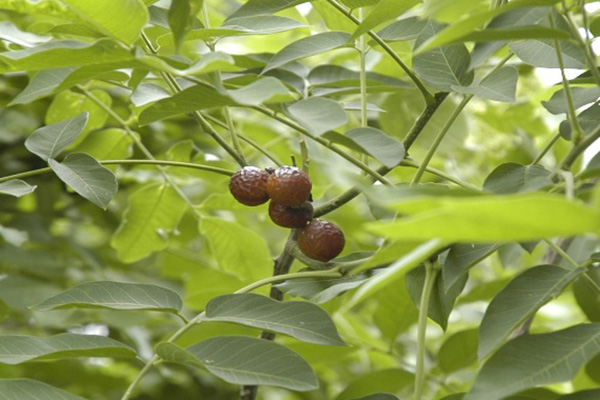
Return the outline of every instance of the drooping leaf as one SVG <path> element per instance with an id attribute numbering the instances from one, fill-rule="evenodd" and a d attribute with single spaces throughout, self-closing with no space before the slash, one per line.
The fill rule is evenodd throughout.
<path id="1" fill-rule="evenodd" d="M 0 336 L 0 363 L 11 364 L 17 364 L 32 360 L 52 360 L 77 357 L 135 357 L 136 353 L 133 349 L 113 339 L 104 336 L 92 335 L 83 335 L 68 333 L 64 333 L 53 336 L 43 337 L 8 335 Z"/>
<path id="2" fill-rule="evenodd" d="M 519 241 L 535 240 L 546 237 L 575 235 L 588 232 L 593 233 L 600 229 L 600 216 L 597 211 L 578 202 L 566 200 L 562 197 L 544 193 L 525 193 L 521 194 L 470 198 L 427 197 L 403 202 L 391 208 L 409 216 L 394 222 L 371 222 L 366 225 L 367 229 L 375 233 L 392 239 L 416 241 L 437 238 L 452 242 L 470 242 L 479 243 L 514 240 Z"/>
<path id="3" fill-rule="evenodd" d="M 147 8 L 141 0 L 121 0 L 117 1 L 105 0 L 97 0 L 93 1 L 81 0 L 64 0 L 65 3 L 81 17 L 102 32 L 127 44 L 131 45 L 138 39 L 141 29 L 148 21 L 149 17 Z"/>
<path id="4" fill-rule="evenodd" d="M 86 111 L 72 118 L 43 127 L 36 130 L 29 136 L 25 142 L 26 148 L 31 152 L 37 155 L 45 161 L 48 161 L 49 158 L 55 158 L 78 137 L 83 130 L 89 119 L 89 115 Z"/>
<path id="5" fill-rule="evenodd" d="M 15 179 L 11 179 L 11 180 L 0 183 L 0 194 L 4 194 L 9 195 L 16 197 L 20 197 L 24 195 L 32 193 L 38 186 L 32 186 L 21 180 Z"/>
<path id="6" fill-rule="evenodd" d="M 483 186 L 484 190 L 494 193 L 500 194 L 521 193 L 535 191 L 552 184 L 550 177 L 553 174 L 540 165 L 523 165 L 515 163 L 506 163 L 500 165 L 491 172 L 486 179 Z"/>
<path id="7" fill-rule="evenodd" d="M 33 308 L 37 310 L 52 310 L 72 308 L 103 308 L 119 310 L 149 310 L 164 311 L 176 313 L 181 310 L 182 302 L 178 294 L 171 290 L 157 285 L 129 283 L 109 281 L 95 281 L 80 284 L 76 286 L 45 300 Z"/>
<path id="8" fill-rule="evenodd" d="M 318 388 L 318 382 L 309 364 L 296 353 L 281 345 L 273 342 L 250 337 L 238 336 L 222 336 L 208 339 L 183 349 L 179 348 L 175 351 L 176 345 L 169 343 L 161 343 L 157 349 L 158 354 L 167 361 L 180 362 L 190 365 L 196 360 L 212 373 L 230 383 L 241 385 L 267 385 L 283 387 L 291 390 L 304 391 L 312 390 Z"/>
<path id="9" fill-rule="evenodd" d="M 506 102 L 514 102 L 515 100 L 516 90 L 518 75 L 516 68 L 510 66 L 506 67 L 502 67 L 487 76 L 478 84 L 466 87 L 453 85 L 452 89 L 460 93 L 466 93 L 476 95 L 476 96 L 492 100 Z"/>
<path id="10" fill-rule="evenodd" d="M 264 278 L 272 273 L 273 262 L 265 239 L 253 231 L 239 224 L 218 218 L 204 217 L 201 222 L 200 230 L 210 243 L 214 256 L 222 269 L 232 273 L 248 281 L 255 281 Z"/>
<path id="11" fill-rule="evenodd" d="M 560 294 L 566 286 L 584 272 L 584 268 L 569 270 L 555 265 L 540 265 L 529 269 L 515 278 L 490 302 L 480 326 L 479 345 L 478 357 L 483 358 L 492 352 L 524 321 L 531 316 L 543 305 Z"/>
<path id="12" fill-rule="evenodd" d="M 444 341 L 438 353 L 438 360 L 440 368 L 447 373 L 451 373 L 467 367 L 476 362 L 477 358 L 478 329 L 469 329 L 457 332 Z"/>
<path id="13" fill-rule="evenodd" d="M 85 400 L 85 399 L 39 381 L 28 379 L 0 379 L 0 393 L 2 393 L 4 400 L 22 400 L 26 399 L 31 400 Z"/>
<path id="14" fill-rule="evenodd" d="M 272 57 L 268 64 L 263 68 L 263 73 L 281 66 L 292 61 L 326 52 L 346 45 L 350 39 L 350 35 L 344 32 L 324 32 L 300 39 L 288 45 Z"/>
<path id="15" fill-rule="evenodd" d="M 581 324 L 562 330 L 546 334 L 530 335 L 524 335 L 510 341 L 496 352 L 481 368 L 469 393 L 465 396 L 463 400 L 498 400 L 524 389 L 536 386 L 569 380 L 573 378 L 581 367 L 589 360 L 600 352 L 600 324 Z M 519 364 L 514 364 L 517 359 Z"/>
<path id="16" fill-rule="evenodd" d="M 352 40 L 385 22 L 394 19 L 403 14 L 419 3 L 419 0 L 381 0 L 357 27 L 350 40 Z"/>
<path id="17" fill-rule="evenodd" d="M 52 159 L 48 160 L 50 166 L 59 178 L 68 185 L 76 192 L 91 202 L 104 209 L 106 208 L 117 191 L 118 185 L 115 175 L 107 168 L 101 165 L 97 160 L 85 153 L 73 153 L 69 155 L 60 163 Z"/>
<path id="18" fill-rule="evenodd" d="M 597 100 L 600 96 L 600 87 L 571 87 L 570 90 L 574 108 L 577 109 L 587 104 L 589 104 Z M 564 89 L 561 89 L 554 93 L 552 97 L 549 101 L 542 101 L 542 104 L 550 113 L 555 114 L 568 113 L 568 105 L 566 99 L 566 93 Z"/>
<path id="19" fill-rule="evenodd" d="M 467 86 L 473 81 L 473 71 L 469 69 L 471 60 L 468 50 L 464 44 L 451 44 L 414 55 L 413 60 L 413 66 L 416 73 L 429 85 L 436 89 L 443 91 L 451 91 L 453 86 Z M 427 39 L 443 29 L 443 25 L 433 21 L 428 21 L 417 38 L 415 44 L 415 48 L 421 46 Z"/>
<path id="20" fill-rule="evenodd" d="M 307 342 L 328 345 L 345 345 L 344 341 L 340 338 L 334 323 L 326 312 L 315 304 L 299 301 L 290 301 L 280 302 L 264 296 L 248 293 L 243 294 L 233 294 L 216 297 L 208 303 L 205 310 L 206 316 L 205 321 L 219 321 L 232 322 L 286 334 Z"/>
<path id="21" fill-rule="evenodd" d="M 119 259 L 124 262 L 131 263 L 142 259 L 155 252 L 167 247 L 169 233 L 176 229 L 186 209 L 186 204 L 168 184 L 151 184 L 141 188 L 132 194 L 129 199 L 129 205 L 124 214 L 122 222 L 112 239 L 111 245 L 117 252 Z"/>
<path id="22" fill-rule="evenodd" d="M 333 100 L 319 97 L 311 97 L 306 99 L 296 102 L 287 107 L 288 114 L 312 133 L 316 135 L 320 135 L 330 130 L 340 127 L 348 122 L 348 117 L 342 106 L 337 102 Z"/>

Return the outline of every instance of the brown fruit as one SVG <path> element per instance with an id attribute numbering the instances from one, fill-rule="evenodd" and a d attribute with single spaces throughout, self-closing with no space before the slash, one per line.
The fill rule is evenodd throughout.
<path id="1" fill-rule="evenodd" d="M 326 262 L 338 256 L 343 250 L 345 243 L 345 239 L 341 230 L 334 224 L 326 221 L 318 220 L 313 220 L 309 225 L 302 229 L 299 235 L 297 243 L 300 250 L 307 256 L 313 259 Z"/>
<path id="2" fill-rule="evenodd" d="M 269 216 L 274 223 L 280 226 L 288 228 L 304 228 L 312 218 L 313 214 L 313 208 L 310 202 L 305 202 L 299 207 L 290 207 L 271 201 L 269 204 Z"/>
<path id="3" fill-rule="evenodd" d="M 274 171 L 269 177 L 267 183 L 267 192 L 272 200 L 279 204 L 291 207 L 297 207 L 303 204 L 309 197 L 312 186 L 309 176 L 303 171 L 297 167 L 285 166 Z"/>
<path id="4" fill-rule="evenodd" d="M 231 193 L 237 201 L 245 205 L 252 206 L 256 206 L 264 203 L 270 200 L 266 190 L 266 184 L 270 175 L 267 171 L 251 166 L 244 167 L 233 175 L 230 180 L 229 187 Z"/>

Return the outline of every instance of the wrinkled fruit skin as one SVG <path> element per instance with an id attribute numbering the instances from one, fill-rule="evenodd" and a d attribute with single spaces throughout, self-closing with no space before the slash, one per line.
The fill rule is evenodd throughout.
<path id="1" fill-rule="evenodd" d="M 256 206 L 265 203 L 269 200 L 269 196 L 266 190 L 266 184 L 270 175 L 267 171 L 251 166 L 244 167 L 233 175 L 230 180 L 229 187 L 231 193 L 237 201 L 248 206 Z"/>
<path id="2" fill-rule="evenodd" d="M 303 204 L 309 197 L 312 186 L 309 176 L 303 171 L 296 167 L 284 166 L 274 171 L 269 177 L 267 183 L 267 192 L 272 200 L 279 204 L 291 207 L 297 207 Z"/>
<path id="3" fill-rule="evenodd" d="M 303 203 L 300 207 L 290 207 L 271 201 L 269 204 L 269 216 L 274 223 L 280 226 L 288 228 L 304 228 L 312 218 L 313 214 L 313 206 L 308 202 Z"/>
<path id="4" fill-rule="evenodd" d="M 334 224 L 326 221 L 318 220 L 313 220 L 308 226 L 302 229 L 299 235 L 297 243 L 300 250 L 307 256 L 318 261 L 327 262 L 339 255 L 343 250 L 345 243 L 345 239 L 341 230 Z"/>

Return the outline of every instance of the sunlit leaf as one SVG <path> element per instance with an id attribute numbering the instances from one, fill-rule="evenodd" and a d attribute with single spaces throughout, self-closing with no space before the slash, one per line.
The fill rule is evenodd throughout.
<path id="1" fill-rule="evenodd" d="M 394 19 L 403 14 L 419 3 L 419 0 L 381 0 L 358 26 L 353 34 L 351 39 L 354 39 L 366 32 L 374 28 L 387 21 Z"/>

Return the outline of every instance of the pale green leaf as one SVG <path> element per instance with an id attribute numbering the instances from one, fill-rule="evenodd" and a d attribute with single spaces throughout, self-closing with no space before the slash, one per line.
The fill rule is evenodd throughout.
<path id="1" fill-rule="evenodd" d="M 231 15 L 230 14 L 229 19 L 233 19 L 251 16 L 272 14 L 290 7 L 296 6 L 296 5 L 311 1 L 312 0 L 249 0 Z"/>
<path id="2" fill-rule="evenodd" d="M 0 24 L 0 39 L 2 39 L 16 44 L 23 47 L 30 47 L 36 44 L 47 42 L 53 38 L 49 36 L 43 36 L 20 30 L 20 29 L 11 22 L 7 21 L 2 21 Z"/>
<path id="3" fill-rule="evenodd" d="M 62 0 L 81 17 L 102 32 L 127 44 L 131 45 L 137 40 L 142 28 L 148 21 L 149 17 L 147 8 L 143 2 L 139 0 L 96 0 L 92 1 L 86 0 Z"/>
<path id="4" fill-rule="evenodd" d="M 33 308 L 37 310 L 51 310 L 73 308 L 103 308 L 119 310 L 148 310 L 165 311 L 176 313 L 181 310 L 182 302 L 178 294 L 172 290 L 154 284 L 142 284 L 106 281 L 94 281 L 77 285 L 46 300 Z"/>
<path id="5" fill-rule="evenodd" d="M 351 9 L 376 5 L 381 0 L 340 0 L 340 2 L 344 4 L 346 6 Z"/>
<path id="6" fill-rule="evenodd" d="M 509 48 L 523 61 L 536 67 L 555 68 L 560 68 L 554 41 L 540 39 L 542 40 L 530 40 L 513 42 L 509 44 Z M 586 68 L 586 59 L 583 50 L 575 43 L 564 41 L 559 41 L 560 49 L 565 68 L 573 68 L 582 69 Z"/>
<path id="7" fill-rule="evenodd" d="M 393 41 L 408 40 L 416 38 L 420 33 L 427 23 L 428 22 L 417 17 L 410 17 L 394 22 L 377 32 L 377 35 L 384 40 L 389 41 Z"/>
<path id="8" fill-rule="evenodd" d="M 567 269 L 552 265 L 540 265 L 529 269 L 516 277 L 490 302 L 480 326 L 478 354 L 480 358 L 484 358 L 500 346 L 518 326 L 535 313 L 539 308 L 552 299 L 558 297 L 569 283 L 585 272 L 585 268 Z"/>
<path id="9" fill-rule="evenodd" d="M 132 155 L 133 149 L 132 150 L 133 140 L 129 134 L 124 130 L 119 128 L 111 128 L 92 132 L 73 150 L 83 153 L 87 153 L 98 160 L 120 160 L 129 158 Z"/>
<path id="10" fill-rule="evenodd" d="M 343 32 L 325 32 L 320 33 L 300 39 L 286 46 L 282 50 L 275 54 L 264 68 L 263 73 L 281 66 L 295 60 L 323 53 L 343 46 L 347 44 L 350 38 L 350 34 Z"/>
<path id="11" fill-rule="evenodd" d="M 345 345 L 344 341 L 340 338 L 334 323 L 326 312 L 315 304 L 301 301 L 287 301 L 283 302 L 274 300 L 268 297 L 249 293 L 243 294 L 233 294 L 216 297 L 208 303 L 205 309 L 206 321 L 217 321 L 232 322 L 286 334 L 307 342 L 328 345 Z"/>
<path id="12" fill-rule="evenodd" d="M 133 92 L 130 99 L 135 107 L 140 107 L 146 104 L 156 102 L 163 99 L 171 97 L 171 95 L 168 91 L 161 86 L 151 83 L 141 83 Z"/>
<path id="13" fill-rule="evenodd" d="M 595 102 L 600 96 L 600 87 L 571 87 L 570 90 L 572 100 L 574 108 L 577 109 L 585 105 Z M 541 101 L 542 104 L 550 113 L 555 114 L 568 113 L 568 104 L 566 98 L 566 93 L 564 89 L 561 89 L 554 93 L 552 97 L 549 101 Z"/>
<path id="14" fill-rule="evenodd" d="M 60 389 L 54 387 L 42 382 L 29 379 L 0 379 L 0 392 L 3 396 L 3 400 L 85 400 L 84 398 L 72 394 Z"/>
<path id="15" fill-rule="evenodd" d="M 103 127 L 108 119 L 108 115 L 104 108 L 99 105 L 83 94 L 68 90 L 56 94 L 46 112 L 45 119 L 45 124 L 53 124 L 63 121 L 68 118 L 72 118 L 82 113 L 88 113 L 88 120 L 78 137 L 73 141 L 73 145 L 79 144 L 85 137 L 88 132 Z M 94 89 L 89 92 L 101 103 L 109 109 L 112 104 L 112 96 L 105 91 L 100 89 Z"/>
<path id="16" fill-rule="evenodd" d="M 388 167 L 392 168 L 400 163 L 403 159 L 405 155 L 405 150 L 402 142 L 394 138 L 375 128 L 366 127 L 364 128 L 356 128 L 349 131 L 344 135 L 358 145 L 366 153 L 370 155 Z"/>
<path id="17" fill-rule="evenodd" d="M 157 350 L 159 355 L 168 361 L 179 362 L 183 360 L 185 364 L 190 365 L 194 359 L 190 359 L 190 355 L 212 373 L 230 383 L 241 385 L 263 385 L 278 386 L 293 390 L 302 391 L 315 390 L 318 386 L 317 378 L 308 363 L 296 353 L 281 345 L 273 342 L 255 338 L 242 336 L 222 336 L 208 339 L 178 351 L 172 351 L 173 344 L 160 344 Z M 175 354 L 174 360 L 168 358 Z M 189 355 L 181 354 L 186 351 Z"/>
<path id="18" fill-rule="evenodd" d="M 43 127 L 36 130 L 29 136 L 25 142 L 25 147 L 31 152 L 37 155 L 45 161 L 49 159 L 55 158 L 78 137 L 85 127 L 89 118 L 89 113 L 83 112 L 72 118 Z"/>
<path id="19" fill-rule="evenodd" d="M 263 103 L 288 101 L 293 99 L 289 91 L 281 81 L 272 77 L 264 77 L 248 85 L 238 89 L 228 90 L 227 93 L 236 103 L 246 105 L 257 105 Z"/>
<path id="20" fill-rule="evenodd" d="M 250 34 L 269 34 L 282 32 L 293 29 L 304 27 L 305 25 L 291 18 L 271 15 L 257 15 L 259 16 L 254 16 L 229 19 L 222 25 L 218 28 L 225 30 L 233 30 L 241 33 Z"/>
<path id="21" fill-rule="evenodd" d="M 410 386 L 414 380 L 414 374 L 397 368 L 387 368 L 367 373 L 349 382 L 347 386 L 334 400 L 356 400 L 361 399 L 384 400 L 391 400 L 398 398 L 389 394 L 370 394 L 377 392 L 383 392 L 396 393 Z"/>
<path id="22" fill-rule="evenodd" d="M 202 219 L 200 226 L 201 233 L 206 237 L 211 246 L 214 256 L 223 270 L 231 272 L 248 281 L 255 281 L 264 278 L 272 273 L 273 262 L 265 239 L 247 227 L 219 218 L 207 218 Z"/>
<path id="23" fill-rule="evenodd" d="M 523 165 L 516 163 L 505 163 L 495 168 L 487 177 L 484 182 L 483 188 L 487 191 L 499 194 L 522 193 L 535 191 L 552 184 L 551 175 L 553 174 L 540 165 Z"/>
<path id="24" fill-rule="evenodd" d="M 465 93 L 492 100 L 506 102 L 514 102 L 515 99 L 518 75 L 516 68 L 510 66 L 506 67 L 502 67 L 488 75 L 478 84 L 466 87 L 464 86 L 452 86 L 452 89 L 460 93 Z"/>
<path id="25" fill-rule="evenodd" d="M 312 97 L 296 102 L 287 107 L 287 111 L 290 116 L 296 120 L 313 134 L 320 135 L 330 130 L 340 127 L 348 122 L 348 117 L 342 106 L 337 102 L 333 100 L 319 97 Z"/>
<path id="26" fill-rule="evenodd" d="M 140 260 L 155 252 L 167 247 L 169 240 L 169 234 L 176 229 L 186 209 L 186 204 L 168 184 L 150 184 L 139 189 L 132 194 L 129 199 L 129 205 L 124 214 L 122 222 L 112 239 L 111 246 L 116 250 L 121 261 L 129 263 Z"/>
<path id="27" fill-rule="evenodd" d="M 357 27 L 350 40 L 352 40 L 387 21 L 394 19 L 403 14 L 419 3 L 419 0 L 381 0 Z"/>
<path id="28" fill-rule="evenodd" d="M 103 166 L 96 160 L 92 157 L 84 153 L 73 153 L 68 156 L 60 163 L 52 159 L 48 160 L 50 166 L 59 178 L 68 185 L 76 192 L 101 208 L 105 209 L 117 191 L 118 185 L 115 175 L 107 168 Z"/>
<path id="29" fill-rule="evenodd" d="M 8 335 L 0 336 L 0 363 L 11 364 L 17 364 L 32 360 L 52 360 L 79 357 L 135 357 L 136 353 L 133 349 L 113 339 L 104 336 L 90 335 L 83 335 L 68 333 L 64 333 L 53 336 L 43 337 Z"/>
<path id="30" fill-rule="evenodd" d="M 7 105 L 26 104 L 33 101 L 51 94 L 76 68 L 61 68 L 59 69 L 53 69 L 43 70 L 36 73 L 22 92 L 21 92 Z"/>
<path id="31" fill-rule="evenodd" d="M 463 400 L 500 400 L 513 393 L 535 386 L 566 381 L 572 379 L 583 365 L 600 352 L 600 324 L 584 324 L 551 333 L 535 335 L 524 335 L 512 340 L 496 352 L 483 366 L 477 376 L 470 392 L 465 396 Z"/>
<path id="32" fill-rule="evenodd" d="M 305 278 L 289 280 L 275 286 L 283 292 L 293 296 L 303 297 L 304 298 L 318 304 L 327 302 L 347 291 L 355 288 L 361 285 L 367 278 L 364 274 L 356 274 L 340 278 Z"/>
<path id="33" fill-rule="evenodd" d="M 391 239 L 415 241 L 436 238 L 451 242 L 471 242 L 480 243 L 511 240 L 524 241 L 556 236 L 567 236 L 585 233 L 597 233 L 600 229 L 600 216 L 597 211 L 578 202 L 568 200 L 563 197 L 544 193 L 526 193 L 511 195 L 468 198 L 452 198 L 448 197 L 424 198 L 406 201 L 391 208 L 409 216 L 395 222 L 373 222 L 366 225 L 370 231 Z"/>
<path id="34" fill-rule="evenodd" d="M 36 185 L 29 185 L 24 181 L 16 179 L 13 179 L 0 183 L 0 194 L 4 194 L 9 195 L 16 197 L 20 197 L 24 195 L 32 193 L 37 187 Z"/>

